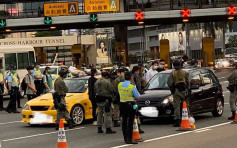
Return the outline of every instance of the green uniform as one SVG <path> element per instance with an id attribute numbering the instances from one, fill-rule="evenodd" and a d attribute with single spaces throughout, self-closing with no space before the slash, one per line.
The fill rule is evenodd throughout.
<path id="1" fill-rule="evenodd" d="M 114 88 L 116 92 L 116 96 L 114 102 L 113 100 L 114 104 L 113 102 L 114 110 L 114 115 L 113 119 L 116 121 L 118 121 L 120 116 L 120 104 L 119 106 L 120 99 L 118 90 L 118 86 L 120 82 L 124 82 L 125 80 L 124 76 L 120 75 L 122 76 L 119 76 L 119 77 L 115 79 L 115 83 Z"/>
<path id="2" fill-rule="evenodd" d="M 236 111 L 236 105 L 235 104 L 237 93 L 236 87 L 235 88 L 234 86 L 234 91 L 232 92 L 230 92 L 230 96 L 229 100 L 230 106 L 231 111 L 234 112 Z M 229 85 L 235 85 L 236 86 L 237 82 L 237 70 L 236 70 L 228 77 Z"/>
<path id="3" fill-rule="evenodd" d="M 55 98 L 53 99 L 58 101 L 55 105 L 57 109 L 57 117 L 56 124 L 58 124 L 60 120 L 60 119 L 65 118 L 66 121 L 69 122 L 70 122 L 71 119 L 68 111 L 66 107 L 66 103 L 65 98 L 66 94 L 68 91 L 68 89 L 62 77 L 60 77 L 56 79 L 54 84 L 55 92 L 53 96 Z"/>
<path id="4" fill-rule="evenodd" d="M 114 89 L 111 83 L 108 79 L 102 78 L 98 80 L 97 80 L 94 87 L 96 95 L 98 109 L 97 122 L 98 127 L 102 127 L 103 123 L 103 120 L 106 128 L 111 128 L 112 124 L 111 113 L 111 105 L 113 94 L 115 93 L 114 90 Z M 104 121 L 103 119 L 104 117 Z"/>
<path id="5" fill-rule="evenodd" d="M 174 119 L 177 120 L 181 119 L 181 107 L 180 105 L 182 101 L 186 101 L 187 102 L 187 106 L 189 104 L 188 100 L 186 100 L 186 90 L 179 90 L 178 87 L 179 84 L 187 84 L 187 82 L 188 76 L 186 72 L 182 70 L 173 70 L 168 79 L 168 85 L 170 89 L 174 88 L 172 93 L 174 100 L 173 104 L 174 106 Z"/>

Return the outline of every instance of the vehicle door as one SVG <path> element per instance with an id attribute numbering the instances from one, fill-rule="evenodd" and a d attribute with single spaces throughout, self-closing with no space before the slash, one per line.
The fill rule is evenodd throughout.
<path id="1" fill-rule="evenodd" d="M 205 97 L 202 103 L 203 109 L 208 110 L 212 109 L 213 107 L 213 103 L 212 103 L 215 98 L 216 95 L 219 95 L 215 93 L 219 92 L 218 91 L 218 87 L 216 83 L 215 84 L 215 79 L 213 79 L 213 77 L 210 71 L 206 70 L 202 70 L 201 73 L 202 78 L 203 82 L 203 88 L 202 86 L 204 97 Z"/>
<path id="2" fill-rule="evenodd" d="M 202 104 L 204 97 L 202 85 L 202 81 L 200 72 L 199 71 L 195 71 L 192 73 L 190 73 L 189 80 L 189 97 L 188 95 L 190 106 L 191 112 L 194 113 L 199 112 L 203 108 Z"/>

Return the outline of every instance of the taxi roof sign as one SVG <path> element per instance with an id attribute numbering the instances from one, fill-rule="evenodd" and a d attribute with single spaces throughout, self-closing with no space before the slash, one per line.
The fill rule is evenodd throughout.
<path id="1" fill-rule="evenodd" d="M 65 2 L 61 3 L 45 3 L 44 6 L 44 16 L 57 16 L 74 15 L 78 15 L 78 2 Z"/>

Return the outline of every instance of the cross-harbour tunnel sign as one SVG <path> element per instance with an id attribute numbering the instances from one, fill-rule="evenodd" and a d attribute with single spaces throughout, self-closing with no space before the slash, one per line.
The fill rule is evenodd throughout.
<path id="1" fill-rule="evenodd" d="M 119 11 L 120 7 L 119 6 L 119 0 L 84 0 L 85 10 L 85 12 L 89 13 L 100 12 L 114 12 Z"/>
<path id="2" fill-rule="evenodd" d="M 34 47 L 42 47 L 59 46 L 70 46 L 76 44 L 78 44 L 78 37 L 76 36 L 62 36 L 58 37 L 53 37 L 55 38 L 49 37 L 45 37 L 27 38 L 14 38 L 0 39 L 0 45 L 28 45 Z"/>

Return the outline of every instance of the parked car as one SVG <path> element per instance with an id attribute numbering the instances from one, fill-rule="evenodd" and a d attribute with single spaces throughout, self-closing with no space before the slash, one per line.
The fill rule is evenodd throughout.
<path id="1" fill-rule="evenodd" d="M 184 69 L 189 75 L 189 79 L 188 77 L 189 83 L 188 94 L 190 102 L 190 108 L 192 115 L 195 115 L 203 113 L 211 112 L 214 117 L 218 117 L 222 116 L 224 109 L 224 100 L 222 87 L 218 79 L 215 75 L 212 70 L 208 69 Z M 164 71 L 155 75 L 148 83 L 145 90 L 144 94 L 140 96 L 138 103 L 139 115 L 141 119 L 149 118 L 168 117 L 172 117 L 174 113 L 173 101 L 173 97 L 171 93 L 167 84 L 168 78 L 172 70 L 167 70 L 169 71 Z"/>

